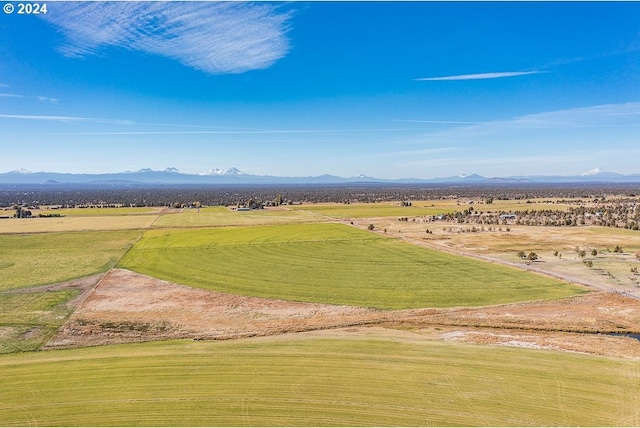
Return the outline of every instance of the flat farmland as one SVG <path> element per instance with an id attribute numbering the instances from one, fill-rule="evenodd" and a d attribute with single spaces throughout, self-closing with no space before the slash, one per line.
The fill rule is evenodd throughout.
<path id="1" fill-rule="evenodd" d="M 232 210 L 226 207 L 206 207 L 199 210 L 191 208 L 182 210 L 178 212 L 171 212 L 161 216 L 153 227 L 203 227 L 226 226 L 242 226 L 297 223 L 320 222 L 326 220 L 317 214 L 311 212 L 297 211 L 282 208 L 246 211 L 240 211 Z"/>
<path id="2" fill-rule="evenodd" d="M 508 211 L 531 210 L 553 210 L 566 211 L 571 205 L 567 203 L 553 200 L 541 200 L 533 199 L 528 202 L 517 200 L 494 201 L 490 204 L 486 204 L 481 200 L 476 200 L 471 203 L 466 199 L 460 200 L 446 199 L 441 200 L 412 201 L 410 206 L 401 206 L 400 202 L 359 203 L 347 204 L 328 204 L 295 205 L 289 208 L 298 211 L 306 211 L 337 219 L 351 219 L 373 217 L 410 217 L 431 216 L 462 211 L 472 207 L 477 211 Z"/>
<path id="3" fill-rule="evenodd" d="M 192 286 L 235 294 L 298 301 L 370 307 L 384 309 L 401 309 L 427 307 L 475 306 L 545 299 L 555 299 L 583 293 L 584 289 L 552 279 L 514 269 L 419 247 L 345 225 L 332 223 L 234 228 L 150 230 L 123 258 L 117 266 L 158 278 Z"/>
<path id="4" fill-rule="evenodd" d="M 0 261 L 0 290 L 14 289 L 56 283 L 105 271 L 111 268 L 142 234 L 140 230 L 124 230 L 120 231 L 96 231 L 20 234 L 0 235 L 0 253 L 3 257 Z"/>
<path id="5" fill-rule="evenodd" d="M 406 333 L 395 338 L 324 338 L 320 335 L 251 339 L 226 342 L 167 342 L 0 356 L 0 371 L 3 387 L 0 391 L 0 426 L 138 426 L 392 426 L 636 426 L 640 424 L 640 361 L 547 351 L 448 343 L 423 338 L 419 335 Z"/>
<path id="6" fill-rule="evenodd" d="M 640 244 L 635 233 L 618 229 L 589 227 L 555 228 L 512 226 L 510 231 L 469 233 L 456 230 L 468 225 L 428 223 L 405 209 L 464 210 L 469 206 L 461 201 L 428 201 L 409 207 L 390 204 L 319 204 L 240 212 L 221 207 L 112 214 L 80 210 L 57 220 L 96 221 L 94 230 L 0 235 L 0 354 L 0 426 L 49 425 L 134 426 L 331 426 L 416 425 L 501 426 L 638 426 L 640 422 L 640 350 L 636 340 L 607 333 L 638 334 L 638 301 L 606 291 L 588 292 L 586 288 L 524 270 L 516 251 L 536 251 L 542 256 L 536 267 L 572 260 L 576 245 L 604 252 L 593 259 L 598 264 L 631 257 Z M 113 230 L 121 221 L 148 218 L 153 220 L 131 230 Z M 494 263 L 454 254 L 450 251 L 501 260 Z M 605 252 L 616 245 L 624 246 L 625 254 L 615 255 Z M 29 231 L 35 231 L 29 219 L 16 219 Z M 549 254 L 557 249 L 563 252 L 562 260 Z M 532 201 L 527 210 L 549 203 Z M 387 215 L 380 217 L 359 216 L 367 212 Z M 398 221 L 398 217 L 415 217 L 416 221 Z"/>
<path id="7" fill-rule="evenodd" d="M 385 217 L 390 216 L 394 217 L 411 216 L 426 216 L 458 211 L 467 208 L 458 206 L 455 201 L 428 201 L 423 203 L 415 201 L 413 206 L 400 206 L 399 202 L 393 203 L 386 202 L 374 203 L 332 204 L 319 204 L 292 206 L 291 209 L 298 211 L 305 211 L 336 219 L 343 219 L 369 217 Z"/>
<path id="8" fill-rule="evenodd" d="M 64 289 L 62 290 L 52 290 L 12 292 L 0 292 L 0 354 L 16 352 L 32 351 L 38 349 L 41 344 L 53 336 L 63 324 L 73 309 L 68 303 L 81 293 L 76 289 Z"/>
<path id="9" fill-rule="evenodd" d="M 46 208 L 34 212 L 37 214 L 69 216 L 79 216 L 83 217 L 90 216 L 121 216 L 138 215 L 159 214 L 166 209 L 163 207 L 112 207 L 74 208 L 67 208 L 53 209 L 44 207 Z"/>
<path id="10" fill-rule="evenodd" d="M 0 234 L 16 234 L 58 232 L 85 231 L 116 230 L 142 229 L 150 227 L 158 217 L 158 214 L 122 215 L 114 215 L 96 215 L 59 217 L 15 219 L 0 219 Z"/>
<path id="11" fill-rule="evenodd" d="M 639 275 L 632 273 L 631 268 L 640 269 L 640 260 L 635 256 L 640 250 L 640 234 L 636 231 L 626 229 L 594 226 L 565 227 L 512 225 L 493 226 L 491 231 L 485 226 L 440 222 L 400 222 L 396 219 L 388 218 L 359 219 L 356 223 L 359 227 L 364 228 L 373 223 L 376 230 L 387 229 L 386 235 L 401 238 L 408 238 L 412 242 L 433 248 L 477 256 L 548 273 L 569 278 L 568 280 L 592 285 L 601 288 L 627 292 L 640 296 Z M 517 255 L 520 251 L 527 253 L 535 252 L 540 258 L 527 266 Z M 616 245 L 623 249 L 622 253 L 614 253 Z M 581 257 L 576 249 L 585 251 L 585 256 Z M 585 262 L 592 262 L 592 267 L 586 267 Z M 477 231 L 470 232 L 472 225 Z M 596 255 L 592 255 L 592 250 L 596 250 Z M 431 233 L 426 234 L 428 228 Z"/>

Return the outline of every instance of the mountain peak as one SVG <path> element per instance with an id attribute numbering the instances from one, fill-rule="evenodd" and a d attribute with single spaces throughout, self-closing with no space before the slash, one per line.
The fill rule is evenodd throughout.
<path id="1" fill-rule="evenodd" d="M 225 175 L 245 175 L 243 172 L 238 169 L 234 167 L 230 167 L 232 168 L 224 169 L 214 168 L 209 171 L 205 173 L 199 174 L 202 175 L 216 176 Z"/>
<path id="2" fill-rule="evenodd" d="M 591 170 L 580 175 L 585 176 L 591 176 L 601 174 L 604 172 L 601 168 L 595 168 Z"/>
<path id="3" fill-rule="evenodd" d="M 18 174 L 32 174 L 33 172 L 24 168 L 18 168 L 9 172 L 9 173 Z"/>

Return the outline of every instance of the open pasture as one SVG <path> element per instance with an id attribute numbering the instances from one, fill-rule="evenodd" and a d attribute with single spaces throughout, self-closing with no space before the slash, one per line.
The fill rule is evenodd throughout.
<path id="1" fill-rule="evenodd" d="M 639 276 L 631 272 L 632 268 L 640 269 L 640 262 L 634 255 L 640 251 L 640 232 L 626 229 L 594 226 L 580 227 L 527 226 L 519 225 L 500 226 L 499 232 L 494 225 L 492 231 L 474 224 L 476 232 L 468 232 L 472 225 L 436 222 L 432 223 L 408 222 L 400 222 L 395 219 L 360 219 L 359 226 L 364 228 L 371 221 L 378 230 L 384 228 L 388 229 L 388 235 L 398 237 L 403 236 L 433 247 L 451 249 L 458 252 L 476 254 L 524 266 L 524 261 L 517 256 L 520 251 L 527 253 L 535 252 L 540 259 L 530 265 L 541 270 L 576 279 L 582 282 L 620 291 L 638 293 Z M 623 247 L 624 253 L 616 253 L 612 250 L 617 246 Z M 581 257 L 575 248 L 585 251 L 585 256 Z M 585 265 L 585 260 L 592 263 L 591 269 Z M 594 249 L 597 253 L 594 257 L 591 253 Z M 427 235 L 426 228 L 433 232 Z"/>
<path id="2" fill-rule="evenodd" d="M 479 212 L 497 211 L 554 210 L 566 211 L 572 205 L 558 201 L 531 199 L 528 204 L 525 200 L 495 200 L 490 204 L 485 204 L 481 198 L 467 200 L 445 199 L 411 201 L 412 206 L 401 206 L 400 202 L 361 203 L 345 204 L 330 203 L 324 204 L 310 204 L 300 205 L 289 207 L 297 211 L 306 211 L 337 219 L 347 219 L 383 217 L 418 217 L 452 213 L 469 209 L 470 207 Z"/>
<path id="3" fill-rule="evenodd" d="M 14 234 L 37 233 L 56 232 L 116 230 L 142 229 L 150 227 L 158 217 L 158 214 L 149 215 L 97 216 L 99 215 L 87 216 L 55 217 L 46 218 L 4 219 L 0 219 L 0 234 Z"/>
<path id="4" fill-rule="evenodd" d="M 36 212 L 36 214 L 69 216 L 79 216 L 83 217 L 90 216 L 117 216 L 140 215 L 159 214 L 166 208 L 162 207 L 105 207 L 68 208 L 52 209 L 46 207 Z"/>
<path id="5" fill-rule="evenodd" d="M 342 224 L 316 224 L 236 228 L 149 230 L 139 242 L 123 257 L 118 266 L 172 282 L 241 295 L 310 302 L 360 306 L 384 309 L 400 309 L 428 307 L 477 306 L 544 299 L 554 299 L 582 293 L 583 289 L 541 276 L 514 269 L 422 248 Z"/>
<path id="6" fill-rule="evenodd" d="M 204 227 L 227 226 L 242 226 L 298 223 L 307 222 L 320 222 L 325 220 L 314 213 L 302 211 L 295 211 L 287 209 L 269 209 L 245 211 L 238 211 L 232 210 L 227 207 L 206 207 L 199 210 L 192 208 L 187 208 L 177 212 L 168 213 L 160 217 L 153 227 Z"/>
<path id="7" fill-rule="evenodd" d="M 6 292 L 0 292 L 0 354 L 7 353 L 35 350 L 45 341 L 54 335 L 67 318 L 72 309 L 66 304 L 79 294 L 80 290 L 72 289 L 63 290 L 44 290 L 36 292 L 28 290 Z"/>
<path id="8" fill-rule="evenodd" d="M 0 370 L 3 387 L 0 391 L 0 426 L 44 425 L 49 426 L 356 426 L 428 426 L 637 426 L 640 422 L 640 388 L 640 362 L 557 352 L 447 343 L 426 339 L 418 335 L 401 334 L 396 338 L 363 339 L 355 338 L 332 339 L 317 337 L 291 336 L 275 339 L 257 339 L 228 342 L 170 342 L 93 348 L 0 356 Z"/>
<path id="9" fill-rule="evenodd" d="M 292 206 L 291 209 L 298 211 L 305 211 L 336 219 L 344 219 L 368 217 L 383 217 L 428 216 L 457 211 L 467 208 L 458 206 L 455 201 L 427 201 L 425 202 L 413 202 L 413 206 L 400 206 L 399 202 L 362 203 L 344 204 L 308 204 Z"/>
<path id="10" fill-rule="evenodd" d="M 112 267 L 143 233 L 138 230 L 125 230 L 123 231 L 103 231 L 77 232 L 0 235 L 0 253 L 2 257 L 0 264 L 0 290 L 14 289 L 56 283 L 105 271 Z"/>

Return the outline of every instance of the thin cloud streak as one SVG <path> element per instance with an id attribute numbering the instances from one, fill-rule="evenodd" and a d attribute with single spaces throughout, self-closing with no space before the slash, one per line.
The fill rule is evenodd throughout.
<path id="1" fill-rule="evenodd" d="M 406 131 L 406 129 L 392 129 L 376 128 L 374 129 L 306 129 L 298 130 L 276 129 L 268 130 L 270 129 L 260 130 L 250 129 L 230 131 L 232 130 L 214 130 L 192 131 L 118 131 L 96 132 L 74 132 L 56 133 L 52 135 L 191 135 L 224 134 L 303 134 L 326 133 L 349 133 L 372 132 L 389 132 Z"/>
<path id="2" fill-rule="evenodd" d="M 529 71 L 525 72 L 503 72 L 483 73 L 475 74 L 457 75 L 437 77 L 419 78 L 413 80 L 420 81 L 450 81 L 473 80 L 495 79 L 500 78 L 512 77 L 535 74 L 546 73 L 543 71 Z"/>
<path id="3" fill-rule="evenodd" d="M 27 115 L 20 115 L 4 114 L 0 114 L 0 118 L 12 119 L 31 120 L 56 121 L 62 121 L 66 122 L 77 121 L 95 121 L 95 119 L 79 117 L 67 116 L 49 116 Z"/>
<path id="4" fill-rule="evenodd" d="M 405 152 L 389 151 L 385 155 L 398 157 L 404 155 L 407 159 L 398 159 L 396 167 L 438 170 L 454 166 L 464 168 L 475 167 L 482 168 L 481 173 L 509 167 L 512 171 L 511 175 L 517 175 L 516 171 L 534 173 L 542 172 L 550 165 L 563 165 L 569 168 L 571 164 L 576 169 L 597 165 L 607 160 L 636 158 L 640 151 L 637 147 L 637 129 L 640 125 L 634 112 L 640 111 L 640 103 L 623 103 L 538 113 L 485 123 L 460 126 L 443 130 L 427 132 L 412 138 L 403 144 L 426 146 L 422 154 L 420 149 Z M 490 153 L 519 153 L 513 156 L 491 156 Z M 456 153 L 447 153 L 444 147 L 456 148 Z M 584 147 L 602 147 L 602 149 L 585 151 Z"/>
<path id="5" fill-rule="evenodd" d="M 417 123 L 440 124 L 479 124 L 484 123 L 486 122 L 466 121 L 456 121 L 434 120 L 419 120 L 397 119 L 393 119 L 393 121 L 398 122 L 413 123 Z"/>
<path id="6" fill-rule="evenodd" d="M 278 12 L 276 7 L 266 4 L 251 4 L 240 2 L 68 2 L 58 9 L 55 2 L 44 19 L 60 28 L 68 43 L 59 49 L 63 54 L 70 57 L 82 57 L 104 53 L 105 48 L 114 47 L 154 54 L 173 59 L 185 65 L 211 74 L 240 73 L 250 70 L 267 68 L 289 52 L 289 42 L 286 36 L 289 13 Z"/>
<path id="7" fill-rule="evenodd" d="M 0 97 L 11 98 L 24 98 L 24 96 L 22 95 L 16 94 L 4 93 L 0 93 Z"/>

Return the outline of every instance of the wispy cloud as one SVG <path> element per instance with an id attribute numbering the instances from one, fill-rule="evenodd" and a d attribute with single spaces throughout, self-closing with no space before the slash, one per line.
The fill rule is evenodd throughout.
<path id="1" fill-rule="evenodd" d="M 494 79 L 527 75 L 545 73 L 544 71 L 523 71 L 519 72 L 502 72 L 482 73 L 476 74 L 454 75 L 448 76 L 434 77 L 418 78 L 413 80 L 422 81 L 449 81 L 472 80 Z"/>
<path id="2" fill-rule="evenodd" d="M 24 96 L 23 95 L 7 93 L 0 93 L 0 97 L 11 98 L 24 98 Z"/>
<path id="3" fill-rule="evenodd" d="M 601 105 L 532 114 L 477 124 L 467 124 L 431 131 L 406 139 L 403 144 L 410 144 L 415 150 L 405 152 L 390 151 L 386 154 L 398 158 L 397 166 L 409 168 L 428 168 L 432 170 L 442 170 L 454 166 L 461 168 L 473 167 L 484 168 L 485 173 L 498 170 L 511 170 L 510 174 L 537 173 L 561 166 L 579 171 L 605 161 L 620 164 L 636 158 L 640 150 L 636 141 L 640 126 L 636 112 L 640 111 L 640 102 L 619 104 Z"/>
<path id="4" fill-rule="evenodd" d="M 131 125 L 136 123 L 126 120 L 121 120 L 105 119 L 84 117 L 70 116 L 41 115 L 29 115 L 7 114 L 0 114 L 0 118 L 9 119 L 27 120 L 46 121 L 69 122 L 86 122 L 103 123 L 121 125 Z"/>
<path id="5" fill-rule="evenodd" d="M 42 96 L 36 96 L 37 100 L 42 103 L 46 103 L 57 104 L 59 100 L 57 98 Z"/>
<path id="6" fill-rule="evenodd" d="M 441 120 L 420 120 L 400 119 L 392 119 L 396 122 L 415 123 L 440 124 L 479 124 L 484 122 L 470 121 L 463 121 Z"/>
<path id="7" fill-rule="evenodd" d="M 33 120 L 56 121 L 62 121 L 67 122 L 76 121 L 90 121 L 93 119 L 87 118 L 67 116 L 53 116 L 31 115 L 22 115 L 4 114 L 0 114 L 0 118 L 10 119 Z"/>
<path id="8" fill-rule="evenodd" d="M 253 4 L 241 2 L 66 2 L 52 4 L 49 13 L 42 17 L 59 27 L 67 39 L 67 44 L 59 48 L 62 53 L 71 57 L 81 57 L 102 53 L 106 47 L 115 47 L 155 54 L 173 59 L 187 66 L 212 74 L 229 73 L 239 73 L 250 70 L 267 68 L 289 51 L 289 43 L 286 36 L 290 14 L 268 4 Z"/>
<path id="9" fill-rule="evenodd" d="M 431 148 L 416 150 L 406 151 L 400 151 L 389 154 L 399 156 L 405 156 L 410 155 L 408 156 L 421 155 L 431 155 L 444 153 L 448 153 L 462 151 L 463 149 L 459 147 L 437 147 Z"/>

